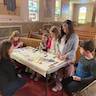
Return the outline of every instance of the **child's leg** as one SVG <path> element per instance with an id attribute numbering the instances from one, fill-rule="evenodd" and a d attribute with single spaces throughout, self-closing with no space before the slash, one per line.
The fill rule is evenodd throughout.
<path id="1" fill-rule="evenodd" d="M 34 81 L 38 81 L 40 76 L 40 74 L 36 73 L 34 80 Z"/>
<path id="2" fill-rule="evenodd" d="M 56 83 L 56 86 L 52 88 L 52 91 L 56 92 L 62 90 L 62 85 L 60 81 L 61 81 L 61 78 L 59 72 L 55 72 L 54 75 Z"/>
<path id="3" fill-rule="evenodd" d="M 32 79 L 34 79 L 36 74 L 35 70 L 34 72 L 33 70 L 32 73 L 30 77 Z"/>

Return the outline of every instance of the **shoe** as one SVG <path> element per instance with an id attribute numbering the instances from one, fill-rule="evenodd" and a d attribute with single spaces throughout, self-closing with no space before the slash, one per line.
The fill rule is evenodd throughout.
<path id="1" fill-rule="evenodd" d="M 22 78 L 22 75 L 21 74 L 17 74 L 18 77 L 21 78 Z"/>
<path id="2" fill-rule="evenodd" d="M 54 92 L 57 92 L 58 90 L 58 86 L 56 86 L 52 88 L 53 93 Z"/>
<path id="3" fill-rule="evenodd" d="M 62 84 L 58 85 L 58 91 L 61 91 L 62 89 L 62 85 L 60 85 Z"/>
<path id="4" fill-rule="evenodd" d="M 62 86 L 60 85 L 56 85 L 56 86 L 52 88 L 53 93 L 54 92 L 61 91 L 62 90 Z"/>

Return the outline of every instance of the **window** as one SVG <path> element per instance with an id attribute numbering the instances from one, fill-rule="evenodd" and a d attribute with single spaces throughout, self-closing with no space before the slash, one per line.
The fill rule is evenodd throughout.
<path id="1" fill-rule="evenodd" d="M 69 13 L 69 4 L 67 3 L 63 5 L 62 8 L 62 14 L 64 15 Z"/>
<path id="2" fill-rule="evenodd" d="M 40 20 L 39 19 L 39 0 L 29 0 L 28 4 L 29 8 L 29 20 L 36 21 Z"/>
<path id="3" fill-rule="evenodd" d="M 79 23 L 85 23 L 86 21 L 86 16 L 87 8 L 85 7 L 80 7 L 79 11 L 78 22 Z"/>
<path id="4" fill-rule="evenodd" d="M 55 16 L 60 16 L 61 14 L 61 0 L 56 0 L 55 7 Z"/>

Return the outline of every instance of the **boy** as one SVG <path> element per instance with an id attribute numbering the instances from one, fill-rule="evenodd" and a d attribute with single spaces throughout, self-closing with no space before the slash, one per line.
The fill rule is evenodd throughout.
<path id="1" fill-rule="evenodd" d="M 63 87 L 65 91 L 74 92 L 80 91 L 81 90 L 94 80 L 96 79 L 96 61 L 94 57 L 93 52 L 95 51 L 95 47 L 93 41 L 89 40 L 90 41 L 85 41 L 80 44 L 80 50 L 81 56 L 77 66 L 76 72 L 75 72 L 74 76 L 73 76 L 66 78 L 63 79 L 62 82 Z"/>

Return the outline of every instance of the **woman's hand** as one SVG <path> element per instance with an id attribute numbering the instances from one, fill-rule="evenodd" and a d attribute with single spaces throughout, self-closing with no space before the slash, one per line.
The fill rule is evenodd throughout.
<path id="1" fill-rule="evenodd" d="M 81 81 L 81 78 L 77 76 L 73 76 L 73 80 L 77 81 Z"/>
<path id="2" fill-rule="evenodd" d="M 66 59 L 66 55 L 61 55 L 61 54 L 57 57 L 61 60 L 62 60 Z"/>
<path id="3" fill-rule="evenodd" d="M 58 50 L 57 55 L 58 59 L 59 58 L 61 54 Z"/>

